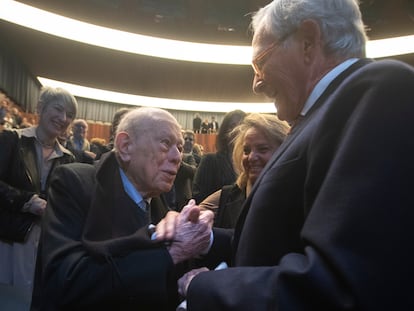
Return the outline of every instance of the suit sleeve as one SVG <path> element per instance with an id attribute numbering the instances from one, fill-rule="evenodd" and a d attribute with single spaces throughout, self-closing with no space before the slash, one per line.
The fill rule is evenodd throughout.
<path id="1" fill-rule="evenodd" d="M 223 173 L 217 171 L 216 159 L 213 154 L 207 154 L 202 157 L 199 165 L 197 168 L 193 181 L 193 186 L 192 190 L 193 192 L 193 196 L 197 203 L 202 202 L 206 197 L 220 188 L 220 186 L 217 186 L 216 175 Z"/>
<path id="2" fill-rule="evenodd" d="M 326 170 L 305 218 L 301 233 L 305 246 L 303 253 L 288 253 L 272 266 L 231 268 L 226 270 L 201 273 L 192 280 L 188 292 L 188 310 L 398 310 L 414 308 L 411 285 L 414 274 L 414 252 L 412 228 L 414 200 L 412 182 L 414 174 L 414 145 L 412 137 L 414 130 L 414 72 L 406 66 L 383 62 L 363 71 L 359 79 L 352 79 L 335 94 L 333 100 L 341 101 L 342 107 L 356 106 L 350 111 L 340 136 L 332 137 L 328 128 L 321 122 L 320 132 L 316 131 L 310 141 L 307 159 L 307 179 L 303 191 L 313 187 L 314 174 L 321 166 Z M 335 142 L 335 147 L 327 166 L 325 152 L 326 142 Z M 340 121 L 347 108 L 336 116 Z M 335 127 L 335 119 L 330 119 L 329 124 Z M 256 202 L 253 196 L 252 205 Z"/>
<path id="3" fill-rule="evenodd" d="M 12 163 L 15 159 L 20 157 L 19 153 L 19 139 L 16 131 L 4 130 L 0 132 L 0 209 L 8 209 L 3 213 L 8 213 L 9 211 L 18 212 L 22 210 L 24 204 L 30 200 L 30 198 L 37 192 L 24 190 L 18 187 L 13 186 L 9 183 L 12 178 L 17 179 L 16 174 L 18 173 L 11 170 L 15 167 Z M 26 176 L 17 176 L 21 178 L 26 178 Z M 24 183 L 20 179 L 19 183 Z"/>

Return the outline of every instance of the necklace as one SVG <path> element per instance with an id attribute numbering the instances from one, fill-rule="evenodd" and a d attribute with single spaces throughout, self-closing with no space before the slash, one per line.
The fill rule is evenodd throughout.
<path id="1" fill-rule="evenodd" d="M 47 143 L 41 140 L 39 137 L 37 129 L 36 130 L 36 138 L 37 140 L 43 148 L 47 149 L 51 149 L 54 148 L 55 142 L 54 140 L 52 143 Z"/>
<path id="2" fill-rule="evenodd" d="M 50 149 L 54 148 L 54 144 L 55 144 L 54 142 L 51 144 L 46 143 L 42 142 L 39 138 L 38 140 L 39 142 L 42 147 L 46 149 Z"/>

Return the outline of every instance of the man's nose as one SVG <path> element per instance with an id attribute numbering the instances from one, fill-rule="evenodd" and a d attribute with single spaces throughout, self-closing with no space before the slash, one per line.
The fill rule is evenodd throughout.
<path id="1" fill-rule="evenodd" d="M 260 78 L 256 75 L 253 80 L 253 84 L 252 88 L 254 93 L 257 94 L 263 93 L 264 91 L 265 86 L 265 82 L 264 80 Z"/>
<path id="2" fill-rule="evenodd" d="M 171 157 L 172 161 L 174 161 L 176 163 L 180 163 L 182 159 L 182 152 L 177 148 L 172 148 L 171 154 L 172 153 Z"/>

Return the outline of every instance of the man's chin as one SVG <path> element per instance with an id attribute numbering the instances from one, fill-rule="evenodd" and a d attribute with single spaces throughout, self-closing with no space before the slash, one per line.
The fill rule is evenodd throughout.
<path id="1" fill-rule="evenodd" d="M 279 119 L 283 121 L 287 121 L 286 118 L 287 117 L 283 110 L 283 109 L 278 108 L 276 104 L 275 104 L 277 116 Z"/>

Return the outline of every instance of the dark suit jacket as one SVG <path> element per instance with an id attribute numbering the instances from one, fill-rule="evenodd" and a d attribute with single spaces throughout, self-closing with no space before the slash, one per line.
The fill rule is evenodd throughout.
<path id="1" fill-rule="evenodd" d="M 23 205 L 35 194 L 37 194 L 46 200 L 47 193 L 41 189 L 41 179 L 39 169 L 37 162 L 37 155 L 35 143 L 35 137 L 26 136 L 14 130 L 5 130 L 0 133 L 0 238 L 9 240 L 22 242 L 30 231 L 31 226 L 40 217 L 30 213 L 22 212 Z M 50 179 L 55 168 L 66 163 L 74 162 L 74 157 L 68 150 L 61 148 L 63 156 L 53 159 L 52 166 L 46 181 L 46 189 L 49 187 Z"/>
<path id="2" fill-rule="evenodd" d="M 192 190 L 194 198 L 198 204 L 209 195 L 218 190 L 223 186 L 234 183 L 236 179 L 236 175 L 229 155 L 222 152 L 217 152 L 215 153 L 208 153 L 203 155 L 194 177 Z"/>
<path id="3" fill-rule="evenodd" d="M 192 185 L 193 179 L 196 169 L 196 167 L 183 162 L 177 174 L 174 184 L 175 189 L 176 193 L 177 207 L 178 211 L 181 211 L 184 206 L 187 205 L 188 201 L 192 198 Z"/>
<path id="4" fill-rule="evenodd" d="M 184 206 L 187 205 L 188 201 L 192 198 L 192 183 L 193 179 L 196 169 L 196 167 L 185 162 L 182 162 L 175 179 L 174 184 L 170 192 L 162 194 L 162 198 L 163 196 L 171 210 L 181 211 Z"/>
<path id="5" fill-rule="evenodd" d="M 217 121 L 213 121 L 215 122 L 209 122 L 208 127 L 210 130 L 213 130 L 214 128 L 215 125 L 215 131 L 217 132 L 219 129 L 219 125 Z"/>
<path id="6" fill-rule="evenodd" d="M 216 214 L 214 218 L 214 227 L 225 228 L 234 228 L 236 224 L 245 200 L 246 198 L 246 189 L 240 189 L 236 184 L 231 185 L 227 185 L 222 187 L 220 195 L 219 204 Z"/>
<path id="7" fill-rule="evenodd" d="M 200 131 L 202 120 L 200 117 L 195 117 L 193 120 L 193 131 L 196 132 Z"/>
<path id="8" fill-rule="evenodd" d="M 79 163 L 62 166 L 57 169 L 51 182 L 48 205 L 44 219 L 42 236 L 39 250 L 32 310 L 96 310 L 174 310 L 177 305 L 177 288 L 173 262 L 165 247 L 151 241 L 147 230 L 149 222 L 148 215 L 136 205 L 124 191 L 119 172 L 119 168 L 113 152 L 107 152 L 101 159 L 97 168 L 91 165 Z M 151 216 L 153 223 L 157 223 L 168 211 L 158 197 L 151 200 Z"/>
<path id="9" fill-rule="evenodd" d="M 372 62 L 361 60 L 350 67 L 332 82 L 302 122 L 298 124 L 269 162 L 246 201 L 234 235 L 236 268 L 199 274 L 189 285 L 187 310 L 414 310 L 411 283 L 414 277 L 414 233 L 413 229 L 414 209 L 413 181 L 414 171 L 414 69 L 405 64 L 393 61 Z M 215 240 L 221 237 L 217 234 Z"/>

